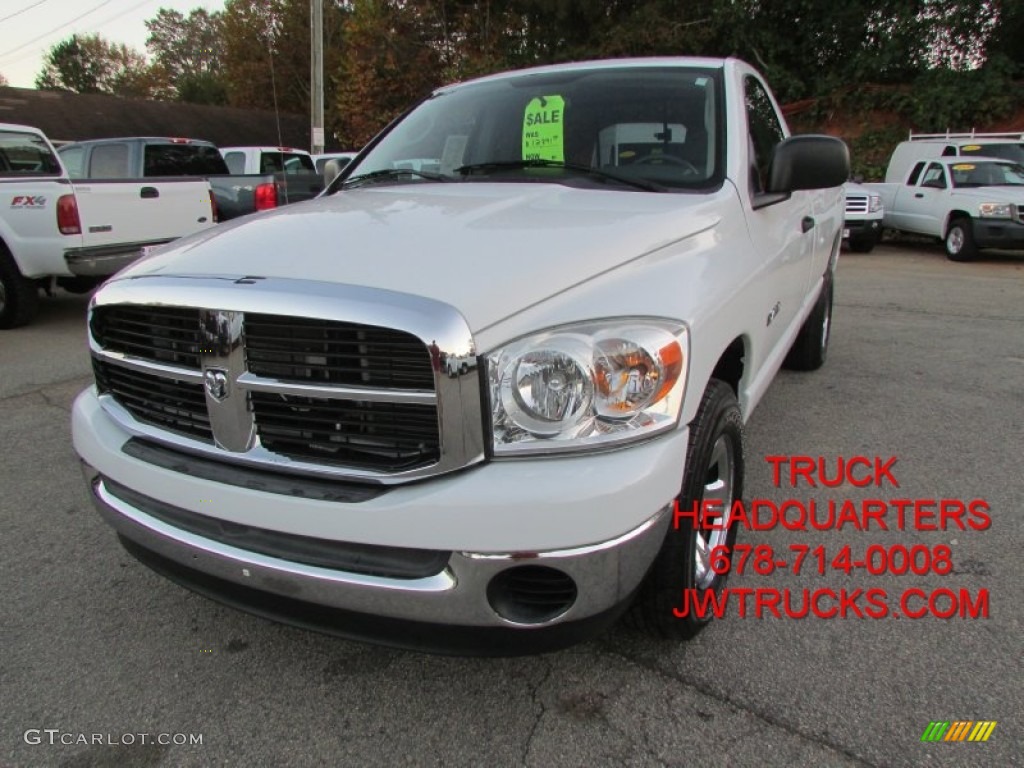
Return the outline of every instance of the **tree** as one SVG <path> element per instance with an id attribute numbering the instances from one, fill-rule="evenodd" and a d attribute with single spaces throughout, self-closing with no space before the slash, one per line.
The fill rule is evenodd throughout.
<path id="1" fill-rule="evenodd" d="M 335 76 L 338 117 L 330 124 L 345 146 L 361 147 L 399 113 L 442 82 L 442 58 L 423 20 L 413 5 L 400 2 L 365 0 L 356 4 L 346 23 L 344 56 Z"/>
<path id="2" fill-rule="evenodd" d="M 6 86 L 9 84 L 5 76 L 1 73 L 0 74 L 0 87 Z"/>
<path id="3" fill-rule="evenodd" d="M 145 22 L 149 33 L 146 44 L 155 65 L 161 68 L 169 83 L 173 83 L 174 94 L 178 100 L 195 103 L 216 104 L 227 104 L 227 85 L 221 72 L 223 52 L 222 15 L 217 12 L 211 13 L 203 8 L 195 8 L 186 16 L 176 10 L 161 8 L 155 17 Z"/>
<path id="4" fill-rule="evenodd" d="M 1004 0 L 996 4 L 998 14 L 986 52 L 988 58 L 1001 58 L 1007 60 L 1016 77 L 1024 77 L 1024 47 L 1021 43 L 1024 38 L 1024 7 L 1021 3 L 1010 0 Z"/>
<path id="5" fill-rule="evenodd" d="M 224 56 L 224 76 L 227 82 L 229 103 L 233 106 L 268 109 L 278 108 L 281 112 L 304 113 L 309 109 L 310 52 L 309 3 L 298 0 L 228 0 L 223 14 Z"/>
<path id="6" fill-rule="evenodd" d="M 75 34 L 51 47 L 44 61 L 44 67 L 35 80 L 37 89 L 68 90 L 79 93 L 100 93 L 139 98 L 154 98 L 166 93 L 167 85 L 160 71 L 151 67 L 142 53 L 126 45 L 109 42 L 97 34 L 82 36 Z"/>

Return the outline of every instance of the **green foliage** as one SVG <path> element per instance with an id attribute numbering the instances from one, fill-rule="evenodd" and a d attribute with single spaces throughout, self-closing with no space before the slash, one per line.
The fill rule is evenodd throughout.
<path id="1" fill-rule="evenodd" d="M 168 95 L 168 87 L 163 72 L 150 66 L 142 53 L 125 45 L 110 42 L 96 34 L 83 36 L 74 35 L 52 46 L 45 59 L 43 69 L 36 78 L 36 87 L 42 89 L 61 89 L 81 93 L 100 93 L 139 98 L 154 98 Z"/>
<path id="2" fill-rule="evenodd" d="M 1011 77 L 1012 67 L 1000 56 L 981 68 L 965 71 L 956 71 L 940 68 L 926 70 L 915 79 L 911 88 L 899 91 L 893 101 L 893 108 L 918 130 L 926 132 L 953 130 L 968 130 L 976 125 L 1009 115 L 1022 101 L 1019 89 L 1014 87 Z"/>
<path id="3" fill-rule="evenodd" d="M 174 95 L 179 101 L 209 104 L 227 104 L 227 85 L 221 73 L 223 45 L 222 15 L 216 12 L 211 13 L 203 8 L 195 8 L 186 16 L 175 10 L 161 8 L 155 17 L 145 22 L 149 32 L 147 47 L 153 57 L 154 66 L 164 73 L 169 83 L 173 83 Z"/>
<path id="4" fill-rule="evenodd" d="M 896 145 L 907 138 L 908 132 L 900 128 L 870 129 L 847 141 L 851 155 L 851 176 L 866 181 L 880 181 L 884 179 L 889 160 Z"/>

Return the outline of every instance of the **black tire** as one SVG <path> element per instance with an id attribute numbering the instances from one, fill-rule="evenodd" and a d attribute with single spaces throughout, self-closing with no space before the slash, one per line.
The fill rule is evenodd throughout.
<path id="1" fill-rule="evenodd" d="M 827 273 L 817 301 L 811 313 L 806 319 L 784 362 L 785 367 L 793 370 L 808 371 L 819 369 L 826 360 L 831 333 L 833 300 L 833 282 L 831 273 Z"/>
<path id="2" fill-rule="evenodd" d="M 877 240 L 877 236 L 868 236 L 862 238 L 850 239 L 849 246 L 852 251 L 860 253 L 870 253 L 875 247 Z"/>
<path id="3" fill-rule="evenodd" d="M 39 299 L 37 284 L 22 275 L 7 248 L 0 242 L 0 329 L 10 329 L 29 323 L 36 314 Z"/>
<path id="4" fill-rule="evenodd" d="M 59 287 L 71 294 L 80 295 L 88 294 L 94 290 L 103 282 L 103 278 L 97 277 L 57 277 L 56 282 Z"/>
<path id="5" fill-rule="evenodd" d="M 706 591 L 721 592 L 726 582 L 727 574 L 715 575 L 708 566 L 707 560 L 714 546 L 733 546 L 737 533 L 735 524 L 726 530 L 699 530 L 683 517 L 678 528 L 670 527 L 660 551 L 638 592 L 627 619 L 632 625 L 652 635 L 684 640 L 692 638 L 710 622 L 711 616 L 697 616 L 692 611 L 680 618 L 673 612 L 680 608 L 683 595 L 688 594 L 699 601 Z M 678 502 L 682 511 L 706 499 L 721 499 L 725 515 L 734 501 L 742 498 L 744 470 L 742 416 L 733 390 L 724 382 L 712 379 L 704 393 L 695 421 L 691 424 L 687 461 Z M 705 553 L 705 558 L 699 558 L 698 547 Z"/>
<path id="6" fill-rule="evenodd" d="M 964 262 L 974 259 L 977 254 L 977 249 L 974 239 L 972 221 L 968 218 L 961 217 L 953 220 L 950 224 L 944 239 L 945 250 L 948 258 L 953 261 Z"/>

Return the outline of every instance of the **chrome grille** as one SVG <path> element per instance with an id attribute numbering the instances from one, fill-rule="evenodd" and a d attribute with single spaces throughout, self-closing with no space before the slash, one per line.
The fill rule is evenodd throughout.
<path id="1" fill-rule="evenodd" d="M 441 443 L 434 383 L 434 368 L 429 348 L 415 336 L 404 331 L 355 323 L 254 313 L 240 314 L 245 371 L 229 384 L 232 398 L 246 398 L 240 410 L 231 412 L 227 429 L 239 426 L 244 441 L 229 452 L 245 454 L 245 421 L 252 427 L 262 454 L 280 456 L 293 462 L 392 473 L 429 466 L 441 460 Z M 224 407 L 204 386 L 204 375 L 225 374 L 229 351 L 217 336 L 220 327 L 229 325 L 224 313 L 189 308 L 116 305 L 96 306 L 91 317 L 95 374 L 99 392 L 110 396 L 140 422 L 223 448 L 231 443 L 216 431 L 225 427 L 220 417 L 213 419 L 214 409 Z"/>
<path id="2" fill-rule="evenodd" d="M 93 367 L 98 389 L 101 394 L 109 394 L 137 420 L 151 425 L 206 442 L 213 443 L 213 437 L 202 384 L 141 371 L 121 366 L 106 360 L 93 358 Z"/>
<path id="3" fill-rule="evenodd" d="M 140 359 L 198 370 L 200 366 L 201 332 L 199 318 L 199 310 L 190 308 L 120 305 L 108 307 L 98 307 L 92 312 L 91 329 L 94 338 L 104 349 Z"/>
<path id="4" fill-rule="evenodd" d="M 867 213 L 869 208 L 868 197 L 863 195 L 848 195 L 846 198 L 845 211 L 847 214 L 856 213 Z"/>
<path id="5" fill-rule="evenodd" d="M 338 400 L 255 392 L 250 395 L 257 431 L 263 448 L 290 458 L 349 466 L 365 467 L 391 472 L 413 468 L 437 461 L 440 453 L 436 407 L 426 405 Z"/>
<path id="6" fill-rule="evenodd" d="M 384 484 L 404 483 L 451 472 L 485 460 L 486 416 L 474 340 L 465 318 L 454 308 L 437 300 L 368 287 L 280 277 L 146 275 L 144 279 L 109 280 L 94 296 L 90 312 L 90 348 L 96 365 L 101 405 L 112 420 L 137 437 L 170 449 L 256 469 Z M 166 306 L 169 297 L 180 297 L 178 306 Z"/>
<path id="7" fill-rule="evenodd" d="M 391 388 L 432 390 L 434 386 L 431 362 L 428 350 L 420 340 L 411 334 L 389 329 L 350 323 L 247 313 L 245 320 L 245 346 L 248 371 L 254 375 L 294 381 Z"/>

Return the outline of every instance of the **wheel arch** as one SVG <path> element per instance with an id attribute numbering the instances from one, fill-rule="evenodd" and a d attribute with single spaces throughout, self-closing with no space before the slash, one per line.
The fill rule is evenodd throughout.
<path id="1" fill-rule="evenodd" d="M 741 383 L 744 377 L 747 352 L 747 339 L 743 336 L 737 336 L 726 348 L 719 357 L 711 373 L 710 379 L 718 379 L 729 385 L 738 399 L 740 399 Z"/>
<path id="2" fill-rule="evenodd" d="M 955 209 L 950 211 L 946 218 L 940 236 L 944 239 L 953 221 L 963 218 L 971 222 L 972 218 L 970 213 L 961 209 Z"/>

